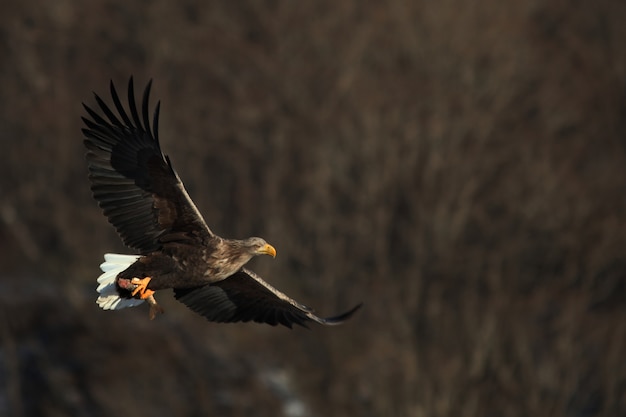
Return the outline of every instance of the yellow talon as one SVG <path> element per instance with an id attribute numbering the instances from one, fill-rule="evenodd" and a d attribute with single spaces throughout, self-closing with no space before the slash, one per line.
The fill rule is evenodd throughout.
<path id="1" fill-rule="evenodd" d="M 133 278 L 130 283 L 138 286 L 132 291 L 131 295 L 134 296 L 137 294 L 139 294 L 140 299 L 146 299 L 150 297 L 154 294 L 154 290 L 149 290 L 147 287 L 152 278 L 148 277 L 141 279 Z"/>

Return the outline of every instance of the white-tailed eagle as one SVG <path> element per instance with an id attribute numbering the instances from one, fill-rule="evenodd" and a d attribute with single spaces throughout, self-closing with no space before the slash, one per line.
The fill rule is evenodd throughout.
<path id="1" fill-rule="evenodd" d="M 154 291 L 172 288 L 176 299 L 213 322 L 255 321 L 272 325 L 281 324 L 290 328 L 295 324 L 306 326 L 306 322 L 311 321 L 326 325 L 338 324 L 349 318 L 361 305 L 335 317 L 321 318 L 310 308 L 290 298 L 244 267 L 252 257 L 264 254 L 274 257 L 277 251 L 263 239 L 256 237 L 240 240 L 223 239 L 212 232 L 190 198 L 167 156 L 161 152 L 158 133 L 159 102 L 150 120 L 149 107 L 150 81 L 144 92 L 140 113 L 135 101 L 132 76 L 128 88 L 128 112 L 123 105 L 112 82 L 110 88 L 114 112 L 98 95 L 94 96 L 100 111 L 83 105 L 90 118 L 83 117 L 89 176 L 94 197 L 127 246 L 137 251 L 136 255 L 107 254 L 101 266 L 103 273 L 98 279 L 99 307 L 112 310 L 135 306 L 147 300 L 150 305 L 150 318 L 163 311 L 154 298 Z"/>

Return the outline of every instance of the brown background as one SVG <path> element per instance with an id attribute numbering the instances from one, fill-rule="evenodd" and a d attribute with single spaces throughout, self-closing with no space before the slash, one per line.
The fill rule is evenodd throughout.
<path id="1" fill-rule="evenodd" d="M 0 415 L 19 416 L 489 416 L 626 416 L 626 1 L 575 1 L 275 1 L 55 1 L 0 2 Z M 80 129 L 81 101 L 93 104 L 92 90 L 107 96 L 109 78 L 124 88 L 131 73 L 140 89 L 152 77 L 154 97 L 162 100 L 161 135 L 164 147 L 212 229 L 225 237 L 263 236 L 279 250 L 277 259 L 254 259 L 252 267 L 279 288 L 328 315 L 364 300 L 365 308 L 349 323 L 339 328 L 285 329 L 250 324 L 218 325 L 204 321 L 164 293 L 159 296 L 168 313 L 151 323 L 145 307 L 113 313 L 97 309 L 94 288 L 103 252 L 126 251 L 90 196 Z"/>

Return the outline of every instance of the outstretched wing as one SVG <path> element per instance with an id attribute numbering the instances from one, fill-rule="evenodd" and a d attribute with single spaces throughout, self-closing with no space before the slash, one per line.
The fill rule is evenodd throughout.
<path id="1" fill-rule="evenodd" d="M 127 246 L 135 249 L 142 253 L 148 253 L 160 249 L 165 243 L 173 241 L 196 241 L 209 238 L 213 235 L 187 193 L 181 181 L 172 166 L 168 157 L 161 152 L 158 134 L 159 101 L 150 126 L 149 108 L 150 80 L 144 92 L 140 115 L 135 102 L 133 80 L 131 76 L 128 87 L 129 115 L 122 104 L 112 82 L 109 87 L 117 115 L 112 111 L 99 96 L 94 94 L 100 111 L 95 111 L 83 104 L 90 118 L 82 118 L 86 126 L 83 130 L 91 187 L 94 197 Z"/>
<path id="2" fill-rule="evenodd" d="M 281 324 L 290 328 L 295 324 L 307 327 L 305 322 L 312 321 L 325 325 L 334 325 L 342 323 L 350 317 L 360 308 L 361 304 L 342 314 L 327 318 L 322 318 L 315 315 L 312 309 L 293 300 L 270 285 L 253 272 L 244 268 L 226 279 L 205 286 L 187 289 L 174 289 L 175 297 L 195 312 L 214 322 L 245 322 L 252 321 L 274 325 Z"/>

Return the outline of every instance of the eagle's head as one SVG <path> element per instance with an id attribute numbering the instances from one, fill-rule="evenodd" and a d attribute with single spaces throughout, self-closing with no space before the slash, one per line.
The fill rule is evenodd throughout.
<path id="1" fill-rule="evenodd" d="M 276 251 L 274 247 L 269 244 L 263 239 L 259 237 L 252 237 L 241 241 L 242 247 L 246 249 L 250 255 L 254 256 L 259 255 L 269 255 L 275 258 L 276 254 Z"/>

